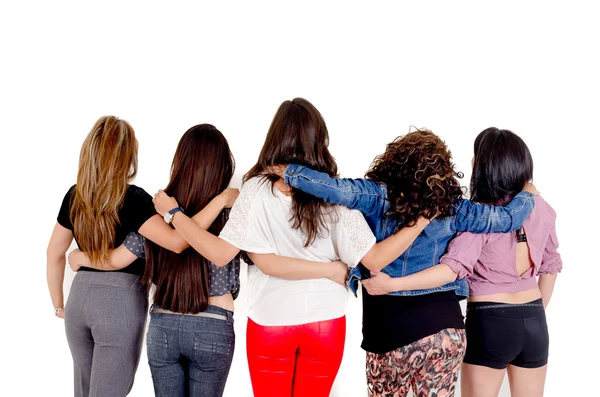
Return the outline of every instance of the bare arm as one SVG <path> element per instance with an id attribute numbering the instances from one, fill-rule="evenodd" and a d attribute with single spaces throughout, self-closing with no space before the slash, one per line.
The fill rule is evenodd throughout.
<path id="1" fill-rule="evenodd" d="M 391 293 L 389 292 L 429 289 L 439 287 L 456 280 L 457 275 L 448 265 L 440 264 L 404 277 L 392 278 L 385 274 L 380 272 L 376 273 L 372 273 L 372 277 L 361 282 L 370 295 L 381 295 Z"/>
<path id="2" fill-rule="evenodd" d="M 173 215 L 172 224 L 176 230 L 194 249 L 211 262 L 218 266 L 223 266 L 230 262 L 239 252 L 238 248 L 203 229 L 183 212 L 178 212 Z M 172 197 L 168 196 L 165 192 L 161 190 L 155 196 L 153 200 L 157 212 L 164 213 L 178 207 L 177 201 Z"/>
<path id="3" fill-rule="evenodd" d="M 545 273 L 547 274 L 540 274 L 538 280 L 538 286 L 541 292 L 544 306 L 545 309 L 547 307 L 551 298 L 555 284 L 556 279 L 558 274 Z"/>
<path id="4" fill-rule="evenodd" d="M 345 285 L 348 269 L 347 265 L 340 261 L 328 262 L 319 262 L 279 256 L 274 254 L 263 254 L 247 253 L 254 264 L 264 273 L 271 276 L 289 280 L 316 279 L 327 278 L 340 284 Z"/>
<path id="5" fill-rule="evenodd" d="M 65 255 L 73 239 L 73 235 L 71 231 L 56 223 L 47 248 L 47 282 L 53 306 L 57 308 L 64 306 L 64 297 L 63 286 L 66 261 Z M 64 310 L 61 310 L 58 314 L 59 317 L 64 318 Z"/>
<path id="6" fill-rule="evenodd" d="M 123 244 L 118 247 L 110 251 L 108 263 L 96 264 L 92 264 L 86 254 L 79 249 L 76 249 L 71 252 L 68 257 L 68 262 L 71 269 L 76 272 L 82 266 L 94 268 L 98 270 L 111 271 L 123 269 L 135 261 L 138 257 L 131 252 Z"/>
<path id="7" fill-rule="evenodd" d="M 176 253 L 179 253 L 193 245 L 184 235 L 180 233 L 175 223 L 175 219 L 180 218 L 185 214 L 178 213 L 173 219 L 172 223 L 175 229 L 166 224 L 160 216 L 156 215 L 146 221 L 139 230 L 140 234 L 157 244 Z M 216 197 L 204 208 L 190 219 L 186 214 L 185 218 L 192 221 L 194 230 L 200 230 L 209 235 L 216 237 L 206 231 L 224 208 L 230 208 L 233 204 L 239 193 L 239 189 L 228 188 Z M 156 198 L 153 200 L 158 213 L 163 214 L 178 206 L 176 200 L 171 198 L 161 191 L 162 194 L 173 201 L 162 200 L 164 207 L 156 207 Z M 184 220 L 184 233 L 193 229 L 186 228 L 187 223 Z M 209 260 L 211 259 L 201 251 L 194 247 L 199 252 Z"/>
<path id="8" fill-rule="evenodd" d="M 428 224 L 431 221 L 421 216 L 415 225 L 410 227 L 404 227 L 388 238 L 376 244 L 369 251 L 362 259 L 361 262 L 366 268 L 373 272 L 379 271 L 395 260 L 405 252 Z"/>

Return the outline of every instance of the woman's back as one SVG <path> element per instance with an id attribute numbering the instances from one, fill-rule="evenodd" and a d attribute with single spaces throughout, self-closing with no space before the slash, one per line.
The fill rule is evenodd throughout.
<path id="1" fill-rule="evenodd" d="M 349 264 L 356 264 L 367 253 L 376 240 L 360 212 L 341 207 L 328 208 L 323 210 L 332 212 L 326 216 L 328 230 L 323 230 L 309 246 L 305 248 L 306 236 L 299 228 L 292 228 L 290 221 L 292 214 L 292 197 L 288 196 L 272 186 L 271 182 L 260 177 L 253 177 L 245 183 L 232 210 L 230 219 L 219 236 L 229 242 L 249 252 L 264 254 L 272 253 L 277 255 L 323 262 L 339 260 Z M 344 287 L 328 279 L 294 280 L 286 280 L 265 275 L 255 266 L 249 266 L 249 283 L 251 306 L 249 317 L 259 324 L 268 325 L 295 325 L 337 318 L 344 315 L 347 299 L 347 292 Z"/>
<path id="2" fill-rule="evenodd" d="M 143 224 L 151 217 L 156 214 L 152 201 L 151 196 L 140 187 L 133 185 L 129 185 L 122 203 L 118 211 L 118 217 L 119 221 L 115 226 L 114 240 L 111 248 L 115 248 L 123 243 L 127 235 L 131 232 L 137 232 L 142 224 Z M 76 185 L 74 185 L 69 190 L 65 196 L 58 215 L 57 220 L 60 225 L 72 231 L 74 227 L 70 218 L 71 205 Z M 140 258 L 128 266 L 118 271 L 134 274 L 140 276 L 144 273 L 145 261 Z M 96 271 L 98 270 L 86 267 L 80 267 L 84 271 Z"/>
<path id="3" fill-rule="evenodd" d="M 461 234 L 451 241 L 448 251 L 441 260 L 457 272 L 458 277 L 468 277 L 471 297 L 520 292 L 537 288 L 536 275 L 546 273 L 557 273 L 562 267 L 562 262 L 557 250 L 558 244 L 555 225 L 556 213 L 548 203 L 540 196 L 536 196 L 534 209 L 524 223 L 522 228 L 526 241 L 519 242 L 517 238 L 518 232 L 475 235 L 471 233 L 465 233 Z"/>

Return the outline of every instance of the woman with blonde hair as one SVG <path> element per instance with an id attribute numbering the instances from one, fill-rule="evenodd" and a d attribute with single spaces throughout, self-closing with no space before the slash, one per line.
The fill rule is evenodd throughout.
<path id="1" fill-rule="evenodd" d="M 47 250 L 47 280 L 55 314 L 65 320 L 66 333 L 74 364 L 74 396 L 126 396 L 131 389 L 141 352 L 148 301 L 146 289 L 140 281 L 145 269 L 145 260 L 137 259 L 128 266 L 112 271 L 99 271 L 90 267 L 82 267 L 74 278 L 66 307 L 64 303 L 63 283 L 66 260 L 65 255 L 73 239 L 93 263 L 108 264 L 110 251 L 121 244 L 130 232 L 137 232 L 164 248 L 178 253 L 190 246 L 156 214 L 151 197 L 142 189 L 130 183 L 137 173 L 137 142 L 133 128 L 125 121 L 112 116 L 104 116 L 97 121 L 83 143 L 80 156 L 77 184 L 70 188 L 63 200 Z M 194 216 L 194 221 L 206 229 L 224 208 L 231 205 L 231 191 L 217 197 L 202 211 Z"/>

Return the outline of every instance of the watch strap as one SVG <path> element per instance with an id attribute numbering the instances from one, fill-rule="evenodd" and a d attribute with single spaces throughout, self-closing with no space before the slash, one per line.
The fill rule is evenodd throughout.
<path id="1" fill-rule="evenodd" d="M 178 212 L 184 212 L 182 208 L 180 207 L 178 207 L 173 209 L 167 212 L 170 214 L 173 215 Z"/>

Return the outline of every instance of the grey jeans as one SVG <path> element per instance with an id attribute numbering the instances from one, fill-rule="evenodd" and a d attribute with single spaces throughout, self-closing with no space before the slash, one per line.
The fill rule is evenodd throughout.
<path id="1" fill-rule="evenodd" d="M 65 323 L 66 333 L 74 364 L 74 397 L 122 397 L 127 395 L 131 390 L 141 354 L 148 303 L 147 296 L 138 276 L 120 272 L 100 272 L 80 271 L 74 278 L 65 309 Z"/>

